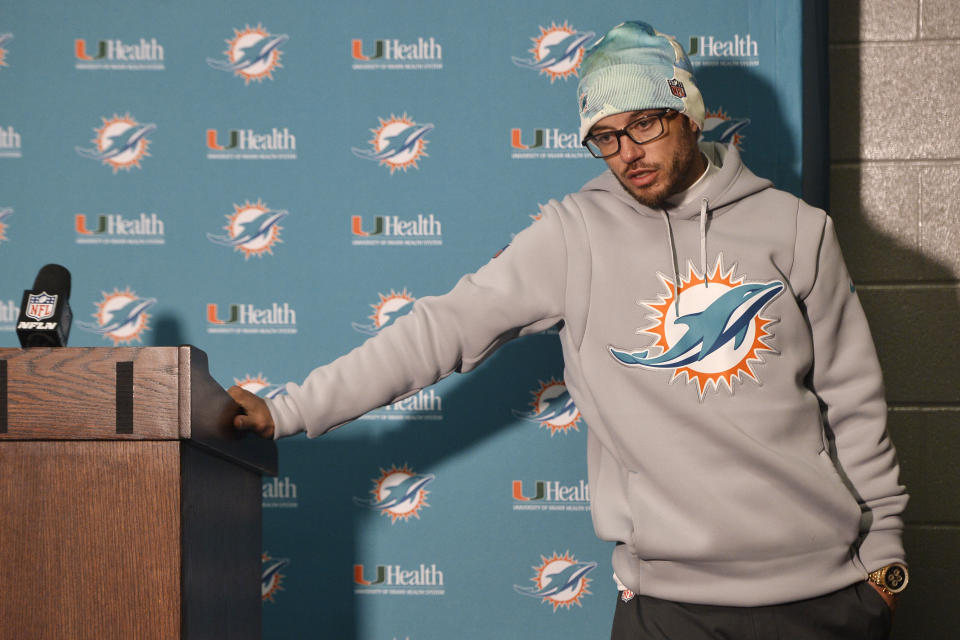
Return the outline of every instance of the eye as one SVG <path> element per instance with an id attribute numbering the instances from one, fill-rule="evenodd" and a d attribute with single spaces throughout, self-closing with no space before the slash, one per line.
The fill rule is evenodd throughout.
<path id="1" fill-rule="evenodd" d="M 658 120 L 655 116 L 651 118 L 646 118 L 640 119 L 634 122 L 627 127 L 631 132 L 643 132 L 648 131 L 654 128 Z"/>
<path id="2" fill-rule="evenodd" d="M 616 141 L 616 136 L 612 133 L 599 133 L 592 137 L 594 141 L 597 145 L 603 146 L 607 146 L 612 144 Z"/>

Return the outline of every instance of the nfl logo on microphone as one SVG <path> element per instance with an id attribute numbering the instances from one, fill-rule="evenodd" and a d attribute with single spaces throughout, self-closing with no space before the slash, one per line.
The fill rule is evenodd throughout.
<path id="1" fill-rule="evenodd" d="M 40 294 L 29 294 L 25 316 L 38 321 L 42 321 L 53 316 L 58 296 L 49 294 L 43 292 Z"/>

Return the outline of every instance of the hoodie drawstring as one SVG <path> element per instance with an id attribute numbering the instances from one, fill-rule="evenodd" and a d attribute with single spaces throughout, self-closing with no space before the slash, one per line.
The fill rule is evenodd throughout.
<path id="1" fill-rule="evenodd" d="M 670 255 L 670 261 L 673 272 L 673 279 L 675 290 L 674 296 L 675 306 L 675 311 L 678 318 L 680 316 L 679 309 L 679 294 L 680 284 L 678 276 L 677 257 L 675 245 L 673 238 L 672 229 L 669 216 L 665 209 L 661 209 L 662 219 L 664 220 L 669 249 Z"/>
<path id="2" fill-rule="evenodd" d="M 708 287 L 707 268 L 706 228 L 707 220 L 707 216 L 708 202 L 707 198 L 701 198 L 700 221 L 700 246 L 701 268 L 704 280 L 704 287 Z"/>
<path id="3" fill-rule="evenodd" d="M 678 274 L 677 254 L 669 215 L 665 209 L 661 209 L 662 218 L 664 222 L 669 249 L 671 266 L 673 271 L 675 314 L 680 317 L 679 305 L 680 289 L 681 285 Z M 709 203 L 707 198 L 701 198 L 701 203 L 699 223 L 700 251 L 700 265 L 705 289 L 708 285 L 706 230 Z"/>

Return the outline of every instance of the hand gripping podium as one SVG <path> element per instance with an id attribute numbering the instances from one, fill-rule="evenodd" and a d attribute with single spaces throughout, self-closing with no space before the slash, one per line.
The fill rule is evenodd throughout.
<path id="1" fill-rule="evenodd" d="M 86 639 L 209 638 L 239 639 L 260 638 L 261 516 L 261 474 L 276 474 L 277 458 L 275 444 L 230 426 L 238 407 L 208 373 L 206 354 L 193 346 L 138 348 L 62 348 L 0 349 L 0 638 Z"/>

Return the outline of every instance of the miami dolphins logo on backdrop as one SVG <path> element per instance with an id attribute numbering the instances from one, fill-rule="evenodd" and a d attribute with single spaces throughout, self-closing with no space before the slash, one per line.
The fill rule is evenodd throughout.
<path id="1" fill-rule="evenodd" d="M 262 398 L 274 398 L 285 393 L 285 385 L 272 385 L 261 373 L 255 377 L 248 375 L 242 379 L 234 378 L 234 384 Z"/>
<path id="2" fill-rule="evenodd" d="M 598 562 L 579 562 L 568 551 L 559 556 L 555 551 L 550 558 L 541 555 L 541 565 L 533 567 L 535 574 L 532 580 L 536 586 L 530 587 L 514 585 L 514 590 L 521 595 L 541 599 L 541 602 L 551 603 L 554 612 L 561 607 L 568 609 L 575 605 L 582 607 L 581 599 L 590 593 L 588 586 L 591 580 L 585 576 L 598 566 Z"/>
<path id="3" fill-rule="evenodd" d="M 357 157 L 375 161 L 389 168 L 391 175 L 398 169 L 405 171 L 409 168 L 419 168 L 417 161 L 426 156 L 425 149 L 428 142 L 424 136 L 434 128 L 434 124 L 418 124 L 405 113 L 399 117 L 392 114 L 388 120 L 378 118 L 379 128 L 369 130 L 375 135 L 369 142 L 373 146 L 371 150 L 352 148 L 351 150 Z"/>
<path id="4" fill-rule="evenodd" d="M 267 552 L 263 552 L 261 558 L 262 562 L 261 585 L 261 597 L 263 602 L 275 602 L 274 598 L 278 591 L 284 590 L 281 585 L 285 576 L 279 571 L 290 563 L 289 559 L 279 558 L 272 558 Z"/>
<path id="5" fill-rule="evenodd" d="M 145 157 L 149 156 L 148 149 L 150 141 L 147 136 L 158 127 L 154 124 L 139 124 L 129 113 L 122 116 L 115 115 L 111 118 L 102 118 L 102 126 L 94 129 L 96 137 L 90 141 L 96 146 L 92 148 L 75 147 L 76 152 L 83 157 L 100 161 L 111 166 L 115 174 L 122 169 L 128 171 L 133 167 L 141 168 L 140 161 Z"/>
<path id="6" fill-rule="evenodd" d="M 744 137 L 741 131 L 752 122 L 747 118 L 731 118 L 721 107 L 714 111 L 706 110 L 703 130 L 700 138 L 706 142 L 718 142 L 724 144 L 733 144 L 737 149 L 741 149 L 741 143 Z"/>
<path id="7" fill-rule="evenodd" d="M 531 403 L 532 410 L 525 412 L 513 410 L 513 416 L 532 422 L 539 423 L 542 428 L 549 429 L 551 438 L 558 433 L 566 433 L 572 429 L 579 432 L 578 425 L 581 415 L 574 403 L 564 382 L 552 379 L 545 382 L 539 380 L 539 388 L 532 392 L 534 397 Z"/>
<path id="8" fill-rule="evenodd" d="M 216 244 L 233 247 L 235 251 L 243 252 L 245 260 L 252 256 L 262 257 L 264 253 L 273 254 L 273 247 L 282 241 L 279 236 L 282 228 L 278 223 L 289 214 L 286 210 L 273 210 L 259 199 L 254 203 L 247 201 L 240 205 L 234 204 L 234 213 L 225 215 L 229 222 L 224 228 L 229 235 L 219 235 L 207 233 L 207 239 Z"/>
<path id="9" fill-rule="evenodd" d="M 226 60 L 221 59 L 207 58 L 208 65 L 215 69 L 230 72 L 244 78 L 245 85 L 253 81 L 261 82 L 265 78 L 273 79 L 273 71 L 282 67 L 280 63 L 281 53 L 279 46 L 289 40 L 289 36 L 284 34 L 271 34 L 259 24 L 254 29 L 248 25 L 242 30 L 234 29 L 234 38 L 226 40 L 228 48 L 224 53 Z"/>
<path id="10" fill-rule="evenodd" d="M 0 242 L 8 240 L 6 233 L 7 225 L 4 221 L 14 213 L 13 209 L 9 207 L 0 207 Z"/>
<path id="11" fill-rule="evenodd" d="M 0 67 L 4 67 L 8 66 L 5 60 L 7 51 L 4 47 L 5 43 L 13 38 L 13 33 L 0 33 Z"/>
<path id="12" fill-rule="evenodd" d="M 405 464 L 401 467 L 391 466 L 390 470 L 380 469 L 380 477 L 373 480 L 375 486 L 371 489 L 372 499 L 353 498 L 356 505 L 378 511 L 389 516 L 392 524 L 399 520 L 408 520 L 413 517 L 419 519 L 419 512 L 428 505 L 425 498 L 429 492 L 424 488 L 436 478 L 434 474 L 417 474 Z"/>
<path id="13" fill-rule="evenodd" d="M 716 391 L 722 385 L 732 394 L 734 381 L 752 380 L 760 384 L 753 365 L 763 362 L 763 353 L 777 353 L 770 343 L 773 337 L 770 327 L 776 320 L 760 315 L 766 306 L 784 290 L 784 283 L 777 280 L 766 282 L 749 282 L 733 276 L 737 264 L 724 271 L 721 253 L 712 271 L 706 277 L 698 272 L 688 263 L 687 276 L 680 276 L 679 287 L 663 274 L 658 274 L 665 290 L 656 301 L 637 301 L 649 310 L 650 325 L 636 332 L 654 338 L 653 344 L 642 349 L 607 347 L 611 356 L 625 366 L 649 370 L 664 370 L 672 373 L 671 382 L 681 378 L 696 385 L 701 401 L 709 387 Z"/>
<path id="14" fill-rule="evenodd" d="M 104 292 L 102 301 L 95 304 L 97 311 L 93 315 L 97 322 L 77 322 L 82 329 L 100 334 L 112 340 L 114 345 L 141 342 L 142 334 L 150 328 L 148 324 L 150 316 L 145 311 L 157 302 L 155 298 L 140 298 L 129 287 L 122 291 L 116 289 L 111 293 Z"/>
<path id="15" fill-rule="evenodd" d="M 565 21 L 561 26 L 553 22 L 549 28 L 540 27 L 540 35 L 531 39 L 535 45 L 529 50 L 533 55 L 532 60 L 512 56 L 512 61 L 516 66 L 536 70 L 541 74 L 548 75 L 552 84 L 558 78 L 565 79 L 576 75 L 584 56 L 584 46 L 595 36 L 594 32 L 589 31 L 581 32 L 576 30 Z"/>
<path id="16" fill-rule="evenodd" d="M 385 328 L 393 324 L 396 320 L 412 311 L 415 298 L 404 288 L 400 293 L 391 289 L 390 293 L 386 295 L 378 292 L 379 302 L 370 306 L 375 310 L 369 317 L 373 322 L 369 324 L 352 323 L 353 330 L 368 335 L 375 335 Z"/>

